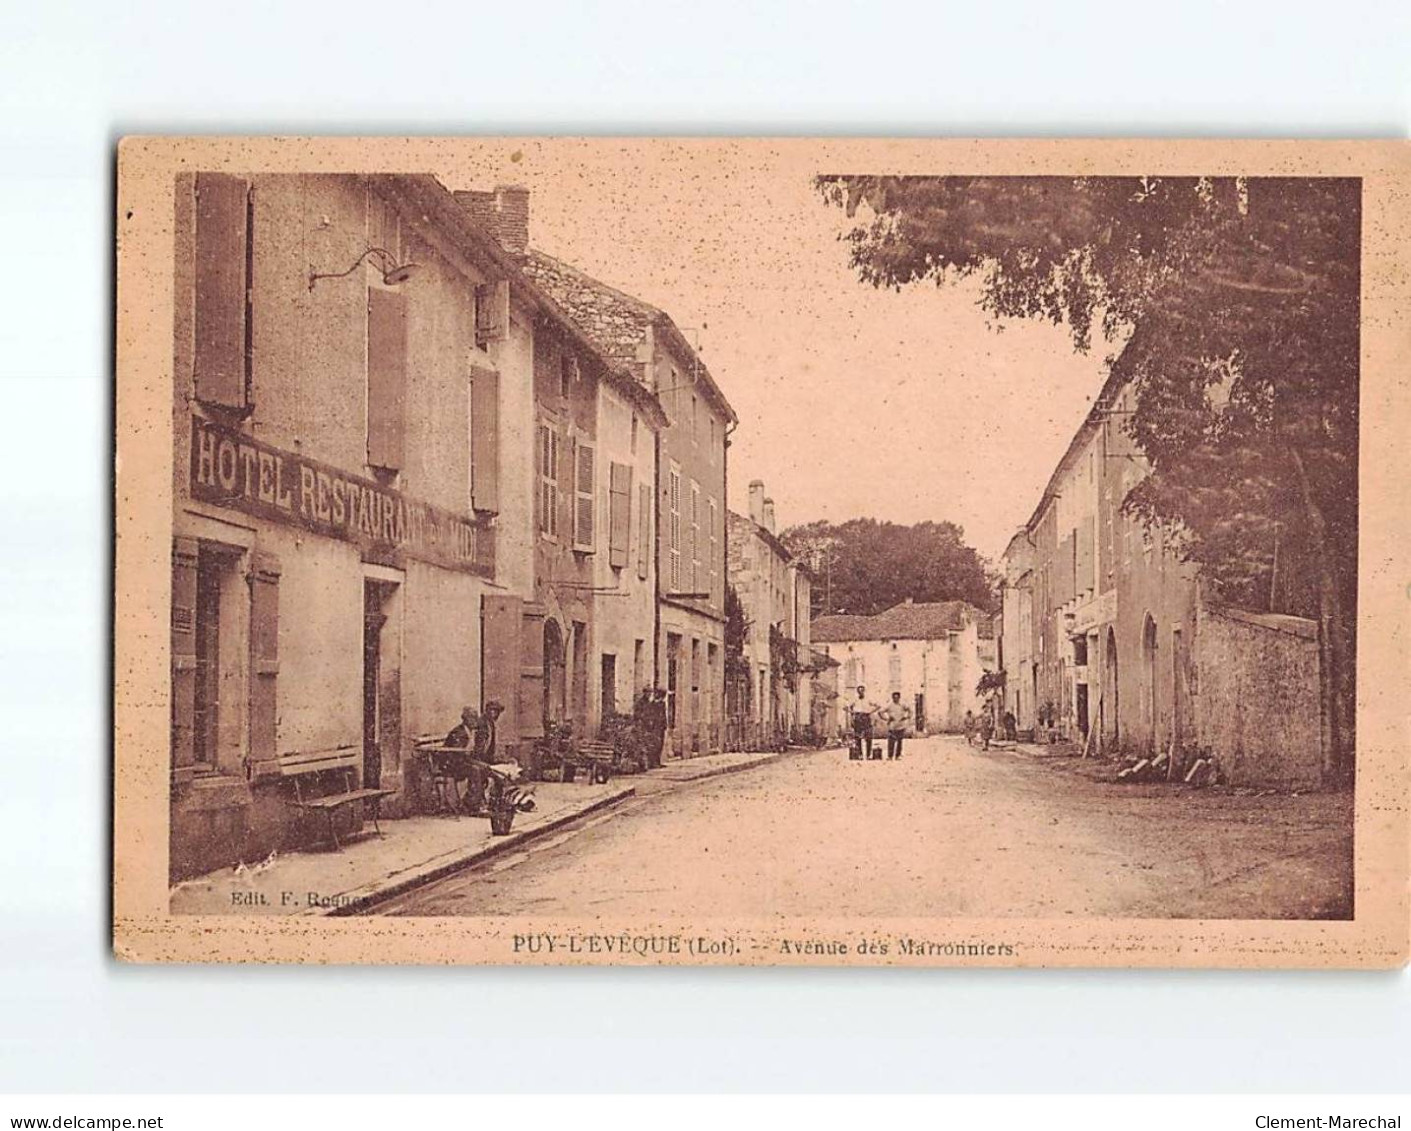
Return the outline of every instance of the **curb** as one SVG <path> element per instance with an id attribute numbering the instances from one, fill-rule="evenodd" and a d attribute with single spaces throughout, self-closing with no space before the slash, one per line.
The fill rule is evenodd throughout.
<path id="1" fill-rule="evenodd" d="M 617 804 L 636 795 L 636 787 L 627 787 L 600 799 L 585 807 L 565 813 L 539 826 L 497 839 L 488 845 L 448 860 L 442 857 L 378 881 L 335 896 L 338 901 L 334 906 L 305 909 L 298 915 L 324 917 L 345 917 L 357 915 L 380 903 L 526 844 L 587 815 Z"/>
<path id="2" fill-rule="evenodd" d="M 774 752 L 765 757 L 753 761 L 737 763 L 716 768 L 692 777 L 676 779 L 669 778 L 657 779 L 672 784 L 685 785 L 715 777 L 748 770 L 772 764 L 792 756 L 813 753 L 820 753 L 830 749 L 843 749 L 843 747 L 792 747 L 784 751 Z M 693 759 L 682 759 L 676 765 L 688 765 Z"/>

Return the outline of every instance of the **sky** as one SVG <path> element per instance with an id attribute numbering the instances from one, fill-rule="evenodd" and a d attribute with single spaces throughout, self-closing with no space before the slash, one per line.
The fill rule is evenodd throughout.
<path id="1" fill-rule="evenodd" d="M 979 551 L 994 561 L 1037 503 L 1039 494 L 1103 382 L 1106 350 L 1076 355 L 1065 328 L 1016 320 L 997 329 L 977 304 L 976 284 L 880 291 L 860 282 L 838 237 L 849 225 L 841 210 L 826 205 L 811 183 L 826 155 L 795 143 L 614 139 L 485 140 L 471 143 L 433 171 L 452 188 L 487 188 L 510 182 L 530 188 L 530 243 L 668 312 L 692 341 L 740 417 L 729 454 L 729 506 L 744 512 L 749 480 L 762 479 L 775 502 L 778 526 L 867 516 L 907 524 L 928 520 L 956 522 Z"/>

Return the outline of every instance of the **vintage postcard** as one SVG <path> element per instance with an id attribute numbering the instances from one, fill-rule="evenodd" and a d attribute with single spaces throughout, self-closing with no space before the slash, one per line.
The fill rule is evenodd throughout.
<path id="1" fill-rule="evenodd" d="M 1402 142 L 945 141 L 595 138 L 323 139 L 133 137 L 117 151 L 114 948 L 132 962 L 198 962 L 1393 967 L 1408 961 L 1409 441 L 1411 427 L 1411 147 Z"/>

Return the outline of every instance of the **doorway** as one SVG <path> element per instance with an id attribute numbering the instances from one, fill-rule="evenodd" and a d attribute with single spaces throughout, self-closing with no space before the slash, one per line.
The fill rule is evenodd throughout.
<path id="1" fill-rule="evenodd" d="M 1101 702 L 1101 712 L 1104 728 L 1104 738 L 1114 750 L 1119 746 L 1120 738 L 1118 651 L 1115 630 L 1110 626 L 1107 633 L 1104 663 L 1104 683 Z"/>
<path id="2" fill-rule="evenodd" d="M 559 723 L 565 717 L 566 677 L 565 649 L 562 632 L 557 622 L 551 618 L 545 621 L 543 632 L 543 657 L 542 661 L 544 694 L 543 720 L 546 734 L 551 724 Z"/>
<path id="3" fill-rule="evenodd" d="M 1143 625 L 1143 662 L 1144 722 L 1147 732 L 1145 737 L 1150 753 L 1154 754 L 1160 747 L 1158 697 L 1158 641 L 1156 623 L 1148 613 Z"/>
<path id="4" fill-rule="evenodd" d="M 383 671 L 386 657 L 385 630 L 389 619 L 387 606 L 397 587 L 394 583 L 364 579 L 363 639 L 363 728 L 362 782 L 365 788 L 380 788 L 382 778 L 384 746 L 389 725 L 397 716 L 397 705 L 390 702 Z"/>
<path id="5" fill-rule="evenodd" d="M 601 720 L 605 725 L 611 717 L 617 713 L 616 692 L 616 655 L 605 653 L 601 657 Z"/>

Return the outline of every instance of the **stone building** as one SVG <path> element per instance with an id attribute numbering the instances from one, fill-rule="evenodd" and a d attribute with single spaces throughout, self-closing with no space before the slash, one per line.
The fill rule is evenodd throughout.
<path id="1" fill-rule="evenodd" d="M 1209 600 L 1192 565 L 1182 560 L 1162 528 L 1148 529 L 1121 509 L 1128 494 L 1148 474 L 1148 464 L 1121 424 L 1133 408 L 1133 391 L 1110 378 L 1048 482 L 1030 518 L 1010 541 L 1001 564 L 1004 578 L 1000 662 L 1006 674 L 1005 701 L 1024 731 L 1037 725 L 1041 714 L 1055 733 L 1097 751 L 1174 755 L 1178 769 L 1200 752 L 1216 754 L 1231 781 L 1252 784 L 1314 784 L 1320 775 L 1321 741 L 1316 624 L 1296 618 L 1230 609 Z"/>
<path id="2" fill-rule="evenodd" d="M 763 481 L 755 480 L 749 484 L 749 516 L 728 513 L 728 577 L 740 601 L 746 623 L 741 673 L 727 689 L 727 712 L 732 747 L 759 748 L 812 726 L 811 635 L 810 617 L 811 575 L 777 537 L 773 499 L 766 496 Z"/>
<path id="3" fill-rule="evenodd" d="M 910 599 L 874 616 L 826 615 L 813 619 L 812 640 L 815 647 L 840 664 L 838 678 L 842 701 L 855 697 L 857 686 L 865 686 L 869 698 L 882 702 L 898 691 L 913 711 L 914 727 L 919 734 L 962 730 L 966 711 L 980 712 L 985 702 L 975 691 L 983 674 L 994 667 L 993 618 L 965 602 L 914 603 Z"/>
<path id="4" fill-rule="evenodd" d="M 295 784 L 307 796 L 372 785 L 392 790 L 383 814 L 413 813 L 430 801 L 419 739 L 446 734 L 464 707 L 501 701 L 500 749 L 529 762 L 547 719 L 569 718 L 587 732 L 650 680 L 649 653 L 656 623 L 655 436 L 667 421 L 654 395 L 584 333 L 467 208 L 430 176 L 194 174 L 176 183 L 173 425 L 175 465 L 172 564 L 172 876 L 181 877 L 300 845 L 316 833 L 288 802 Z"/>
<path id="5" fill-rule="evenodd" d="M 528 335 L 478 342 L 476 308 L 498 305 L 527 318 L 534 300 L 491 240 L 456 222 L 447 193 L 427 177 L 200 174 L 179 176 L 176 187 L 173 433 L 175 442 L 172 574 L 172 876 L 184 876 L 300 843 L 306 831 L 287 801 L 291 777 L 315 793 L 347 780 L 398 790 L 386 805 L 392 813 L 415 806 L 419 794 L 410 738 L 450 727 L 463 705 L 482 703 L 481 600 L 528 580 L 514 536 L 516 498 L 504 488 L 500 455 L 528 433 Z"/>
<path id="6" fill-rule="evenodd" d="M 654 556 L 647 576 L 637 567 L 637 581 L 651 580 L 655 590 L 653 630 L 647 636 L 632 635 L 632 672 L 652 672 L 650 682 L 667 690 L 669 755 L 684 756 L 721 749 L 723 738 L 724 683 L 725 519 L 727 437 L 739 420 L 704 363 L 668 314 L 526 244 L 519 260 L 524 271 L 609 362 L 613 372 L 628 380 L 613 386 L 624 394 L 635 384 L 664 414 L 649 421 L 643 408 L 627 436 L 635 446 L 634 509 L 646 505 L 642 487 L 653 485 L 651 514 L 634 528 L 631 554 Z M 610 653 L 598 648 L 588 663 L 589 678 L 599 680 L 611 667 L 625 691 L 627 635 L 618 631 Z M 499 211 L 502 228 L 512 229 L 519 216 L 528 217 L 527 198 Z M 599 604 L 600 616 L 620 608 L 604 599 Z M 468 206 L 485 208 L 483 193 Z M 638 640 L 648 641 L 641 658 L 638 663 Z M 602 667 L 594 678 L 594 662 Z"/>
<path id="7" fill-rule="evenodd" d="M 564 294 L 529 247 L 529 193 L 515 186 L 501 186 L 490 192 L 456 192 L 454 198 L 467 217 L 494 238 L 543 306 L 532 327 L 532 439 L 505 454 L 525 498 L 521 514 L 529 517 L 526 539 L 533 573 L 526 593 L 495 596 L 495 624 L 487 623 L 486 654 L 502 657 L 500 699 L 516 702 L 515 717 L 501 724 L 504 735 L 518 738 L 520 759 L 533 764 L 535 743 L 553 725 L 568 723 L 577 737 L 595 737 L 608 716 L 630 712 L 637 693 L 652 684 L 657 582 L 654 493 L 657 440 L 668 421 L 637 365 L 580 313 L 559 304 Z"/>

